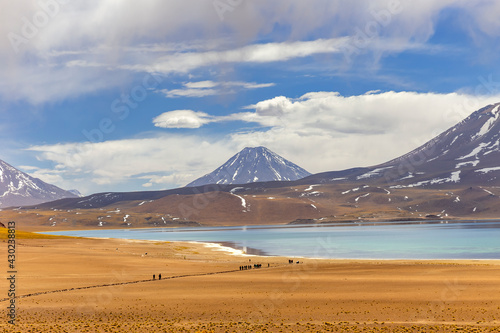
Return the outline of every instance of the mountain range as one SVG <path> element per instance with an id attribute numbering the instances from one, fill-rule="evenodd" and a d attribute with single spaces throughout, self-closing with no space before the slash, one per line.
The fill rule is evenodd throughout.
<path id="1" fill-rule="evenodd" d="M 319 173 L 297 179 L 308 172 L 262 147 L 247 148 L 234 156 L 213 172 L 183 187 L 164 191 L 116 192 L 99 193 L 80 198 L 66 198 L 38 205 L 39 209 L 51 212 L 55 209 L 67 211 L 61 220 L 78 222 L 82 219 L 74 216 L 73 209 L 83 209 L 95 212 L 100 224 L 104 218 L 100 210 L 109 209 L 107 217 L 109 225 L 129 225 L 131 217 L 136 216 L 131 226 L 163 225 L 169 221 L 194 221 L 210 225 L 279 223 L 312 221 L 316 223 L 336 221 L 466 218 L 496 218 L 500 212 L 500 103 L 484 107 L 423 145 L 404 155 L 379 165 Z M 96 221 L 91 219 L 84 223 L 96 227 Z M 272 181 L 264 181 L 268 175 L 273 175 Z"/>
<path id="2" fill-rule="evenodd" d="M 50 184 L 46 183 L 39 179 L 32 177 L 25 173 L 15 168 L 4 161 L 0 160 L 0 207 L 34 205 L 40 203 L 66 198 L 72 198 L 77 197 L 75 194 Z"/>

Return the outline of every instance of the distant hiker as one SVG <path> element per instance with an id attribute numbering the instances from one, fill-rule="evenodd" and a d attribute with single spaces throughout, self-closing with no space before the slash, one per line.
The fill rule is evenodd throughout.
<path id="1" fill-rule="evenodd" d="M 155 280 L 155 274 L 153 274 L 153 280 Z"/>
<path id="2" fill-rule="evenodd" d="M 268 267 L 269 269 L 270 265 L 268 262 Z"/>
<path id="3" fill-rule="evenodd" d="M 159 280 L 161 280 L 161 276 L 162 277 L 160 272 L 159 276 Z"/>

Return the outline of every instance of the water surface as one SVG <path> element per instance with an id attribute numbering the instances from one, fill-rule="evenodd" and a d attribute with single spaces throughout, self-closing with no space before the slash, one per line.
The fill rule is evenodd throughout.
<path id="1" fill-rule="evenodd" d="M 478 222 L 473 221 L 463 222 L 440 221 L 432 223 L 374 223 L 349 223 L 343 224 L 286 226 L 282 225 L 235 227 L 158 228 L 142 229 L 110 229 L 50 232 L 51 234 L 86 237 L 121 238 L 125 239 L 171 241 L 192 241 L 214 243 L 230 243 L 233 247 L 245 250 L 251 248 L 268 255 L 301 257 L 352 259 L 500 259 L 500 221 Z"/>

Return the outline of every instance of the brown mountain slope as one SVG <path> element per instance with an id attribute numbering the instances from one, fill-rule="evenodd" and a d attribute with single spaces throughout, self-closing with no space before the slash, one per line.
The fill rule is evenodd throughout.
<path id="1" fill-rule="evenodd" d="M 234 193 L 214 192 L 203 194 L 172 195 L 155 200 L 139 201 L 128 201 L 97 209 L 57 210 L 5 210 L 0 212 L 0 218 L 7 220 L 16 220 L 20 226 L 33 230 L 46 230 L 88 228 L 176 227 L 205 225 L 210 226 L 233 225 L 282 224 L 294 222 L 312 223 L 403 220 L 492 219 L 500 217 L 500 187 L 477 187 L 458 189 L 431 189 L 413 188 L 391 189 L 387 187 L 363 185 L 359 186 L 324 184 L 309 186 L 300 186 L 272 189 L 240 189 Z"/>

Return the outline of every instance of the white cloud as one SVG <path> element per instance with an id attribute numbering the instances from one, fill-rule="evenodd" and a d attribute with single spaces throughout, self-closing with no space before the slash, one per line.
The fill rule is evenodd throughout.
<path id="1" fill-rule="evenodd" d="M 203 112 L 198 112 L 190 110 L 176 110 L 163 113 L 153 119 L 153 122 L 156 127 L 169 128 L 198 128 L 213 121 L 214 118 Z"/>
<path id="2" fill-rule="evenodd" d="M 159 91 L 169 98 L 184 97 L 200 97 L 229 94 L 235 93 L 241 89 L 254 89 L 271 87 L 275 85 L 274 83 L 265 83 L 243 82 L 238 81 L 218 82 L 207 80 L 208 81 L 188 82 L 182 85 L 186 88 L 178 89 L 171 89 L 173 90 L 164 89 Z"/>
<path id="3" fill-rule="evenodd" d="M 391 92 L 366 94 L 346 97 L 334 92 L 312 92 L 295 99 L 283 97 L 262 101 L 260 105 L 266 105 L 265 114 L 260 114 L 256 111 L 237 113 L 228 116 L 211 118 L 205 113 L 186 110 L 176 110 L 193 117 L 176 123 L 201 125 L 207 118 L 213 121 L 241 120 L 258 123 L 266 127 L 250 130 L 242 130 L 226 137 L 210 141 L 199 135 L 163 135 L 155 137 L 112 141 L 97 143 L 71 143 L 30 147 L 40 160 L 53 162 L 54 170 L 45 170 L 32 172 L 65 188 L 77 188 L 85 193 L 116 189 L 118 185 L 135 181 L 148 188 L 165 188 L 181 186 L 213 170 L 245 146 L 265 146 L 313 173 L 378 164 L 399 156 L 422 144 L 458 122 L 479 108 L 500 100 L 500 96 L 480 97 L 457 93 L 443 94 L 404 92 Z"/>
<path id="4" fill-rule="evenodd" d="M 181 172 L 173 174 L 164 176 L 165 175 L 152 175 L 142 176 L 138 179 L 144 179 L 148 181 L 141 186 L 145 187 L 150 187 L 154 185 L 167 186 L 174 184 L 180 184 L 184 185 L 199 177 L 199 175 L 188 173 L 179 173 Z"/>
<path id="5" fill-rule="evenodd" d="M 20 165 L 22 166 L 18 166 L 18 169 L 23 170 L 25 172 L 31 172 L 36 171 L 41 169 L 39 167 L 26 165 L 26 166 L 24 165 Z"/>
<path id="6" fill-rule="evenodd" d="M 115 2 L 117 0 L 89 0 L 55 1 L 19 1 L 11 2 L 0 11 L 0 35 L 6 37 L 0 39 L 0 60 L 4 65 L 0 70 L 0 97 L 9 100 L 27 100 L 34 104 L 60 100 L 126 85 L 135 79 L 133 71 L 158 71 L 164 73 L 178 73 L 182 75 L 203 67 L 243 63 L 252 64 L 275 62 L 327 54 L 340 55 L 339 59 L 328 59 L 330 64 L 340 60 L 345 52 L 372 53 L 378 58 L 386 54 L 412 50 L 435 51 L 436 47 L 425 44 L 434 33 L 441 13 L 452 8 L 457 16 L 456 24 L 461 25 L 481 45 L 494 45 L 499 34 L 497 15 L 500 9 L 499 3 L 493 0 L 475 1 L 454 0 L 392 1 L 383 0 L 335 1 L 311 0 L 244 1 L 231 11 L 226 12 L 222 21 L 212 1 L 194 0 L 189 2 L 156 0 Z M 46 15 L 48 20 L 35 26 L 31 34 L 26 33 L 34 24 L 35 18 Z M 287 35 L 273 34 L 273 26 L 283 26 Z M 186 96 L 212 93 L 188 91 Z M 263 39 L 272 41 L 264 44 L 254 42 Z M 17 43 L 8 37 L 18 36 Z M 50 8 L 39 4 L 56 4 Z M 210 89 L 196 86 L 188 89 Z M 175 90 L 174 95 L 183 93 Z"/>
<path id="7" fill-rule="evenodd" d="M 236 82 L 233 84 L 237 85 L 241 84 L 241 86 L 247 89 L 251 89 L 264 88 L 271 87 L 275 85 L 274 83 L 260 83 L 262 84 L 252 83 L 240 82 Z"/>
<path id="8" fill-rule="evenodd" d="M 69 177 L 64 171 L 55 169 L 40 168 L 35 166 L 19 166 L 19 169 L 28 174 L 32 177 L 37 178 L 49 184 L 55 184 L 63 189 L 68 190 L 76 188 L 75 185 L 79 183 L 79 179 L 75 177 Z"/>
<path id="9" fill-rule="evenodd" d="M 284 96 L 279 96 L 272 99 L 259 102 L 255 105 L 244 107 L 247 109 L 255 109 L 257 114 L 261 116 L 281 116 L 291 107 L 292 103 L 289 99 Z"/>
<path id="10" fill-rule="evenodd" d="M 207 81 L 189 82 L 185 83 L 184 86 L 191 89 L 202 89 L 213 88 L 219 85 L 219 83 L 209 80 L 205 80 Z"/>
<path id="11" fill-rule="evenodd" d="M 77 188 L 83 193 L 116 190 L 120 184 L 129 184 L 133 182 L 157 184 L 156 188 L 170 188 L 184 185 L 207 172 L 206 168 L 215 167 L 222 159 L 226 160 L 234 154 L 235 147 L 232 143 L 211 142 L 201 137 L 195 136 L 185 136 L 165 135 L 156 137 L 100 142 L 102 143 L 69 143 L 65 144 L 33 146 L 29 150 L 36 153 L 39 159 L 52 162 L 55 167 L 51 170 L 47 169 L 42 172 L 35 172 L 31 173 L 65 188 Z"/>
<path id="12" fill-rule="evenodd" d="M 500 96 L 482 97 L 456 93 L 444 94 L 408 92 L 382 92 L 371 91 L 362 95 L 345 97 L 336 92 L 310 92 L 296 99 L 280 96 L 245 107 L 255 111 L 236 113 L 226 116 L 213 117 L 212 122 L 236 120 L 257 123 L 269 129 L 259 129 L 233 133 L 229 139 L 239 147 L 262 145 L 293 157 L 293 161 L 313 172 L 328 171 L 360 166 L 369 166 L 389 160 L 410 151 L 463 119 L 472 112 L 486 105 L 500 100 Z"/>
<path id="13" fill-rule="evenodd" d="M 282 61 L 286 61 L 295 58 L 305 57 L 323 53 L 340 53 L 343 46 L 347 43 L 348 38 L 343 38 L 321 39 L 310 41 L 302 41 L 275 43 L 257 44 L 245 46 L 240 48 L 220 51 L 196 52 L 190 52 L 174 54 L 157 59 L 153 65 L 154 70 L 163 73 L 185 73 L 201 67 L 230 63 L 261 63 Z M 140 65 L 135 68 L 141 68 Z M 141 70 L 147 70 L 146 67 Z"/>
<path id="14" fill-rule="evenodd" d="M 281 96 L 273 99 L 262 101 L 253 106 L 255 112 L 252 121 L 267 125 L 273 122 L 268 118 L 275 119 L 274 124 L 268 131 L 257 130 L 231 135 L 231 140 L 242 145 L 246 144 L 266 146 L 277 151 L 286 152 L 301 166 L 313 172 L 337 170 L 353 167 L 373 165 L 384 162 L 408 152 L 452 126 L 479 108 L 500 100 L 500 96 L 482 97 L 454 93 L 446 94 L 403 92 L 370 93 L 364 95 L 344 97 L 335 92 L 311 92 L 297 99 L 292 99 Z"/>
<path id="15" fill-rule="evenodd" d="M 220 91 L 215 89 L 173 89 L 169 90 L 167 89 L 164 89 L 159 91 L 165 95 L 165 96 L 169 98 L 184 97 L 189 97 L 196 98 L 209 96 L 216 95 L 220 94 Z"/>

